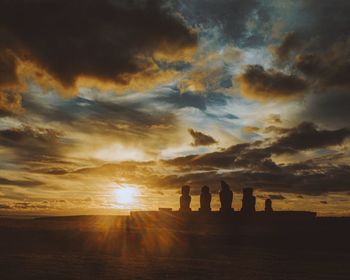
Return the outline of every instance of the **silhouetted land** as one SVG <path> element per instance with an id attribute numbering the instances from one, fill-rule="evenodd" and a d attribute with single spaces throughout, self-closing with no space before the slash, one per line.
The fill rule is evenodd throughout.
<path id="1" fill-rule="evenodd" d="M 121 216 L 81 216 L 77 217 L 67 217 L 45 218 L 29 220 L 0 219 L 0 279 L 216 279 L 349 279 L 350 271 L 349 263 L 350 255 L 350 218 L 317 218 L 312 222 L 283 224 L 277 223 L 263 223 L 251 220 L 242 220 L 231 225 L 209 226 L 202 223 L 195 224 L 179 222 L 176 226 L 168 227 L 163 223 L 143 223 L 131 221 L 129 217 Z"/>

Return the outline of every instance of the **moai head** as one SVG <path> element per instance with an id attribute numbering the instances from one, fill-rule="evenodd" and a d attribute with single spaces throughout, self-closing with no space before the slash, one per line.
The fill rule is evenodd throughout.
<path id="1" fill-rule="evenodd" d="M 210 204 L 211 202 L 211 196 L 210 191 L 208 186 L 204 186 L 201 188 L 200 201 L 200 206 L 199 211 L 206 212 L 210 212 L 211 210 Z"/>
<path id="2" fill-rule="evenodd" d="M 243 188 L 243 192 L 242 205 L 241 212 L 248 215 L 253 214 L 255 213 L 255 209 L 256 199 L 254 195 L 253 197 L 253 188 Z"/>
<path id="3" fill-rule="evenodd" d="M 227 191 L 230 191 L 230 187 L 225 181 L 221 180 L 221 191 L 225 191 L 223 192 Z"/>
<path id="4" fill-rule="evenodd" d="M 251 197 L 253 194 L 253 188 L 243 188 L 243 196 L 246 197 Z"/>
<path id="5" fill-rule="evenodd" d="M 232 210 L 233 193 L 230 189 L 229 185 L 224 181 L 221 181 L 221 189 L 219 193 L 221 206 L 220 211 L 225 212 L 231 212 L 233 209 Z"/>
<path id="6" fill-rule="evenodd" d="M 184 186 L 183 186 L 181 191 L 182 193 L 182 194 L 180 198 L 180 211 L 191 211 L 190 205 L 191 201 L 191 196 L 189 195 L 190 191 L 190 187 L 186 185 Z"/>
<path id="7" fill-rule="evenodd" d="M 268 208 L 272 207 L 272 203 L 271 198 L 270 200 L 269 198 L 265 200 L 265 207 L 269 207 Z"/>
<path id="8" fill-rule="evenodd" d="M 182 195 L 187 196 L 189 195 L 190 191 L 190 187 L 187 185 L 185 185 L 183 186 L 181 191 Z"/>
<path id="9" fill-rule="evenodd" d="M 205 194 L 209 194 L 209 187 L 207 186 L 203 186 L 201 189 L 201 193 Z"/>
<path id="10" fill-rule="evenodd" d="M 274 211 L 272 209 L 272 203 L 271 198 L 270 200 L 269 198 L 265 200 L 265 212 L 270 212 Z"/>

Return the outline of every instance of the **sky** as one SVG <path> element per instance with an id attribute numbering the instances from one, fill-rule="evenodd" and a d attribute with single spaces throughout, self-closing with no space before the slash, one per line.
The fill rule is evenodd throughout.
<path id="1" fill-rule="evenodd" d="M 240 210 L 242 187 L 253 187 L 257 198 L 257 209 L 262 211 L 265 198 L 271 198 L 275 210 L 311 210 L 323 215 L 350 216 L 350 1 L 286 0 L 189 0 L 183 1 L 137 0 L 0 0 L 0 215 L 15 215 L 121 214 L 133 209 L 147 210 L 162 207 L 178 208 L 181 185 L 191 186 L 192 209 L 198 209 L 200 188 L 208 184 L 213 195 L 212 209 L 219 209 L 218 193 L 221 180 L 225 180 L 234 192 L 233 209 Z M 121 191 L 132 195 L 132 199 L 120 199 Z"/>

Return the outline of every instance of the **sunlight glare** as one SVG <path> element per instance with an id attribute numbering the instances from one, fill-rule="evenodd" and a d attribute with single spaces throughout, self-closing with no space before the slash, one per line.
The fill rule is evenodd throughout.
<path id="1" fill-rule="evenodd" d="M 139 191 L 137 188 L 133 187 L 119 187 L 121 188 L 117 188 L 114 192 L 116 200 L 118 203 L 123 204 L 130 205 L 135 203 L 136 202 L 136 198 L 139 193 Z"/>

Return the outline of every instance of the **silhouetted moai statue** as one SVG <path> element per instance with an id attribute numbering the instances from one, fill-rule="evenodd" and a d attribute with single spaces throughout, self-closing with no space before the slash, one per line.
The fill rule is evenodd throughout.
<path id="1" fill-rule="evenodd" d="M 233 197 L 233 193 L 230 189 L 230 187 L 226 182 L 222 180 L 221 183 L 221 189 L 219 193 L 221 206 L 220 211 L 223 212 L 229 212 L 233 211 L 232 205 Z"/>
<path id="2" fill-rule="evenodd" d="M 180 198 L 180 209 L 178 210 L 186 212 L 191 211 L 190 205 L 191 201 L 191 197 L 189 193 L 190 193 L 190 187 L 186 185 L 182 187 L 182 194 Z"/>
<path id="3" fill-rule="evenodd" d="M 211 199 L 212 197 L 208 186 L 204 186 L 201 188 L 200 201 L 200 206 L 199 211 L 204 212 L 209 212 L 211 211 L 210 202 L 211 204 Z"/>
<path id="4" fill-rule="evenodd" d="M 270 213 L 273 212 L 272 203 L 271 199 L 266 199 L 265 202 L 265 211 L 266 213 Z"/>
<path id="5" fill-rule="evenodd" d="M 255 207 L 256 199 L 254 195 L 253 197 L 253 189 L 251 188 L 243 188 L 243 192 L 242 207 L 241 212 L 248 215 L 251 215 L 255 213 Z"/>

